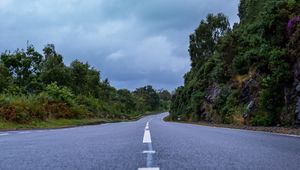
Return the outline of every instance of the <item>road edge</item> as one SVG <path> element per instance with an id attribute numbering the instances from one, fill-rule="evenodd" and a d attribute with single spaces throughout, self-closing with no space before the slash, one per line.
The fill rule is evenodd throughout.
<path id="1" fill-rule="evenodd" d="M 196 122 L 180 121 L 176 121 L 168 120 L 167 117 L 169 116 L 167 116 L 163 118 L 163 121 L 168 122 L 179 123 L 183 124 L 187 124 L 201 126 L 216 128 L 220 128 L 236 130 L 249 131 L 256 132 L 260 132 L 272 134 L 283 136 L 293 137 L 300 138 L 300 128 L 285 128 L 287 129 L 291 129 L 299 131 L 296 133 L 291 132 L 283 133 L 275 130 L 273 131 L 266 128 L 277 128 L 275 127 L 261 127 L 243 126 L 233 126 L 221 124 L 215 124 L 204 122 Z M 286 127 L 281 127 L 282 129 Z"/>
<path id="2" fill-rule="evenodd" d="M 91 122 L 81 123 L 69 125 L 65 125 L 56 127 L 52 127 L 46 128 L 48 127 L 42 128 L 44 127 L 38 128 L 40 127 L 26 128 L 27 127 L 22 128 L 18 128 L 4 129 L 0 129 L 0 132 L 17 131 L 34 130 L 49 130 L 54 129 L 52 130 L 59 129 L 63 129 L 79 127 L 88 126 L 100 125 L 104 124 L 113 123 L 127 122 L 131 122 L 139 120 L 147 116 L 153 115 L 157 115 L 165 112 L 167 111 L 154 111 L 156 112 L 152 112 L 144 114 L 139 115 L 131 119 L 125 120 L 120 119 L 112 120 L 107 120 L 99 119 L 99 121 Z"/>

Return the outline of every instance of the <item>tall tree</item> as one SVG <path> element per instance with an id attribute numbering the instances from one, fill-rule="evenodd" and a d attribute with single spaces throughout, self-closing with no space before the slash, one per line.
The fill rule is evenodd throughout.
<path id="1" fill-rule="evenodd" d="M 12 78 L 7 67 L 2 63 L 0 61 L 0 93 L 4 91 L 4 90 L 8 88 L 12 81 Z"/>
<path id="2" fill-rule="evenodd" d="M 192 67 L 194 67 L 199 64 L 204 63 L 202 62 L 212 56 L 216 47 L 216 45 L 221 37 L 225 34 L 230 30 L 230 25 L 227 17 L 220 13 L 217 15 L 209 14 L 206 19 L 201 21 L 199 26 L 195 31 L 194 33 L 190 35 L 190 42 L 189 51 L 192 63 Z"/>
<path id="3" fill-rule="evenodd" d="M 43 49 L 45 57 L 45 61 L 43 61 L 42 65 L 40 79 L 46 84 L 50 84 L 55 82 L 60 86 L 70 86 L 70 84 L 71 78 L 69 70 L 66 68 L 63 62 L 63 57 L 55 51 L 55 47 L 53 44 L 49 44 L 47 45 L 46 45 L 44 49 Z"/>
<path id="4" fill-rule="evenodd" d="M 10 53 L 6 52 L 1 55 L 1 59 L 3 63 L 9 70 L 11 74 L 14 78 L 14 83 L 24 90 L 34 89 L 33 88 L 33 82 L 36 82 L 38 76 L 40 72 L 40 65 L 42 61 L 42 55 L 35 51 L 34 47 L 31 45 L 29 45 L 26 51 L 22 49 L 22 50 L 17 49 L 14 53 Z"/>
<path id="5" fill-rule="evenodd" d="M 117 97 L 118 101 L 122 103 L 124 106 L 124 112 L 127 113 L 132 113 L 134 112 L 136 108 L 136 104 L 132 95 L 129 90 L 125 89 L 121 89 L 117 91 Z"/>
<path id="6" fill-rule="evenodd" d="M 88 78 L 89 66 L 87 63 L 85 64 L 77 60 L 76 60 L 71 63 L 70 68 L 71 73 L 72 81 L 71 85 L 73 90 L 75 93 L 76 94 L 87 94 L 88 88 Z"/>
<path id="7" fill-rule="evenodd" d="M 149 109 L 146 109 L 150 111 L 157 110 L 159 107 L 159 97 L 155 90 L 154 90 L 152 86 L 148 85 L 147 86 L 139 88 L 134 91 L 134 94 L 141 97 L 145 100 L 145 107 Z"/>
<path id="8" fill-rule="evenodd" d="M 162 89 L 158 91 L 159 98 L 162 100 L 167 101 L 171 100 L 172 97 L 171 94 L 168 90 Z"/>

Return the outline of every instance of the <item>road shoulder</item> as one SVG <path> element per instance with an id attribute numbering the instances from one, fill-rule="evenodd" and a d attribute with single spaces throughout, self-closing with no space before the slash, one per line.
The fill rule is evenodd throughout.
<path id="1" fill-rule="evenodd" d="M 212 127 L 224 128 L 235 129 L 246 130 L 251 131 L 255 131 L 268 132 L 280 135 L 298 137 L 300 137 L 300 128 L 298 127 L 280 127 L 274 126 L 270 127 L 254 126 L 239 125 L 225 124 L 220 124 L 212 123 L 201 121 L 196 122 L 182 121 L 171 121 L 164 118 L 164 121 L 169 122 L 186 123 L 196 125 Z"/>

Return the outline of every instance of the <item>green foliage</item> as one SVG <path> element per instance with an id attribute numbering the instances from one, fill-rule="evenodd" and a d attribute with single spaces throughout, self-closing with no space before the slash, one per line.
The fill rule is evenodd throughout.
<path id="1" fill-rule="evenodd" d="M 0 95 L 0 118 L 1 118 L 8 121 L 13 121 L 19 123 L 26 123 L 32 120 L 33 119 L 39 119 L 43 120 L 47 117 L 44 113 L 41 103 L 36 96 L 27 96 L 23 95 L 19 96 L 11 95 Z"/>
<path id="2" fill-rule="evenodd" d="M 160 99 L 164 101 L 170 101 L 172 97 L 171 93 L 167 90 L 161 89 L 159 91 L 158 89 L 158 94 Z"/>
<path id="3" fill-rule="evenodd" d="M 191 69 L 184 77 L 184 86 L 176 89 L 175 93 L 172 98 L 170 109 L 171 114 L 170 118 L 174 120 L 180 119 L 191 120 L 207 120 L 224 123 L 245 122 L 254 125 L 268 125 L 285 124 L 283 116 L 289 116 L 286 114 L 282 114 L 284 108 L 294 108 L 295 102 L 295 94 L 288 94 L 289 91 L 294 92 L 293 82 L 298 78 L 293 76 L 298 72 L 294 65 L 296 61 L 299 61 L 300 27 L 300 5 L 299 0 L 269 0 L 265 1 L 257 0 L 241 0 L 239 8 L 240 23 L 234 25 L 232 31 L 225 16 L 221 14 L 215 15 L 209 14 L 206 19 L 201 21 L 199 26 L 190 37 L 190 44 L 189 49 L 191 61 Z M 249 103 L 255 103 L 248 109 Z M 247 114 L 245 112 L 243 108 L 247 108 Z M 240 120 L 244 115 L 244 121 Z M 214 33 L 218 30 L 217 34 Z"/>
<path id="4" fill-rule="evenodd" d="M 71 82 L 72 82 L 71 85 L 70 85 L 75 93 L 75 94 L 90 95 L 95 96 L 93 97 L 99 96 L 98 90 L 100 83 L 100 72 L 90 67 L 91 66 L 87 63 L 85 63 L 85 64 L 77 60 L 76 60 L 72 62 L 70 66 Z"/>
<path id="5" fill-rule="evenodd" d="M 159 104 L 160 106 L 159 100 L 159 96 L 153 88 L 153 87 L 149 85 L 141 88 L 137 88 L 133 93 L 135 93 L 133 94 L 144 99 L 145 103 L 148 103 L 145 106 L 146 110 L 148 111 L 155 110 L 159 109 Z"/>
<path id="6" fill-rule="evenodd" d="M 217 98 L 214 105 L 219 117 L 221 118 L 222 122 L 227 124 L 234 123 L 234 114 L 238 111 L 239 103 L 240 103 L 239 100 L 240 95 L 241 95 L 239 90 L 233 90 L 229 87 L 228 86 L 224 86 L 223 88 L 222 86 L 220 93 Z"/>
<path id="7" fill-rule="evenodd" d="M 226 77 L 226 73 L 223 69 L 225 65 L 220 57 L 221 56 L 219 53 L 215 53 L 215 50 L 222 47 L 218 47 L 218 43 L 222 42 L 221 37 L 225 35 L 230 32 L 230 28 L 229 23 L 227 17 L 222 14 L 212 15 L 214 14 L 209 14 L 206 19 L 201 21 L 199 26 L 191 36 L 190 34 L 190 43 L 189 50 L 191 58 L 192 63 L 191 64 L 192 67 L 190 72 L 185 75 L 185 86 L 180 88 L 176 89 L 175 93 L 172 99 L 172 102 L 170 110 L 172 115 L 171 116 L 172 119 L 182 119 L 191 120 L 195 121 L 201 118 L 201 107 L 204 100 L 204 94 L 206 94 L 205 90 L 207 87 L 215 82 L 223 82 L 224 78 Z"/>
<path id="8" fill-rule="evenodd" d="M 85 107 L 88 112 L 92 114 L 92 117 L 103 117 L 102 113 L 103 111 L 103 106 L 102 101 L 99 100 L 99 99 L 89 96 L 79 95 L 75 98 L 76 104 L 76 105 L 83 106 Z"/>
<path id="9" fill-rule="evenodd" d="M 213 53 L 216 47 L 216 45 L 219 41 L 220 37 L 227 33 L 230 29 L 229 24 L 227 17 L 220 13 L 220 14 L 217 15 L 209 14 L 206 19 L 201 21 L 199 26 L 195 31 L 195 33 L 191 34 L 190 37 L 190 42 L 189 51 L 191 58 L 192 63 L 192 67 L 194 67 L 200 64 L 202 64 L 202 61 L 205 60 L 210 57 Z"/>
<path id="10" fill-rule="evenodd" d="M 0 64 L 0 93 L 2 92 L 6 89 L 12 84 L 11 81 L 12 83 L 12 78 L 7 67 L 5 67 L 5 65 L 1 63 Z"/>
<path id="11" fill-rule="evenodd" d="M 264 115 L 257 115 L 251 119 L 250 124 L 254 126 L 270 126 L 272 123 L 272 118 L 268 116 Z"/>
<path id="12" fill-rule="evenodd" d="M 43 49 L 45 57 L 45 59 L 41 64 L 41 73 L 40 77 L 39 77 L 44 84 L 48 84 L 55 83 L 55 82 L 60 86 L 69 86 L 71 79 L 70 72 L 68 68 L 66 68 L 63 62 L 63 57 L 55 51 L 55 48 L 53 44 L 49 44 Z"/>
<path id="13" fill-rule="evenodd" d="M 69 105 L 73 105 L 74 103 L 74 96 L 70 89 L 66 87 L 58 87 L 56 83 L 52 83 L 52 84 L 47 85 L 45 89 L 44 90 L 41 95 L 43 96 L 47 96 L 48 97 L 48 101 L 57 102 L 63 102 L 68 104 Z"/>
<path id="14" fill-rule="evenodd" d="M 40 72 L 40 64 L 42 61 L 42 55 L 36 52 L 33 46 L 28 46 L 26 51 L 24 50 L 17 50 L 13 53 L 6 52 L 1 55 L 1 63 L 9 70 L 9 74 L 14 76 L 14 84 L 15 84 L 23 91 L 27 93 L 31 82 L 36 80 Z M 4 71 L 3 68 L 1 72 Z"/>
<path id="15" fill-rule="evenodd" d="M 27 50 L 17 50 L 13 53 L 7 52 L 1 54 L 0 67 L 0 121 L 5 121 L 13 123 L 32 124 L 37 121 L 46 121 L 50 119 L 91 119 L 95 118 L 108 119 L 132 119 L 147 112 L 151 112 L 165 110 L 169 109 L 171 94 L 166 90 L 157 91 L 151 86 L 147 86 L 140 88 L 133 92 L 126 89 L 122 89 L 118 90 L 110 85 L 108 79 L 101 81 L 99 71 L 92 67 L 87 63 L 83 63 L 77 60 L 73 61 L 68 68 L 63 61 L 63 56 L 57 53 L 53 44 L 47 44 L 43 50 L 45 55 L 38 54 L 32 45 L 28 46 Z"/>

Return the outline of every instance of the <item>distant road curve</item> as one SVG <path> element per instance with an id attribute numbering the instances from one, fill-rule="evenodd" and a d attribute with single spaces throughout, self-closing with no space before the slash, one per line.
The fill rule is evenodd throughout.
<path id="1" fill-rule="evenodd" d="M 62 169 L 73 170 L 97 170 L 101 169 L 106 170 L 112 169 L 147 170 L 156 170 L 193 169 L 197 170 L 208 169 L 226 169 L 230 170 L 235 169 L 246 169 L 295 170 L 300 169 L 300 138 L 273 134 L 264 132 L 257 132 L 234 129 L 218 128 L 179 123 L 165 122 L 161 119 L 168 114 L 163 112 L 163 114 L 148 116 L 140 120 L 132 122 L 114 123 L 99 125 L 62 129 L 0 132 L 0 170 L 58 170 Z"/>

